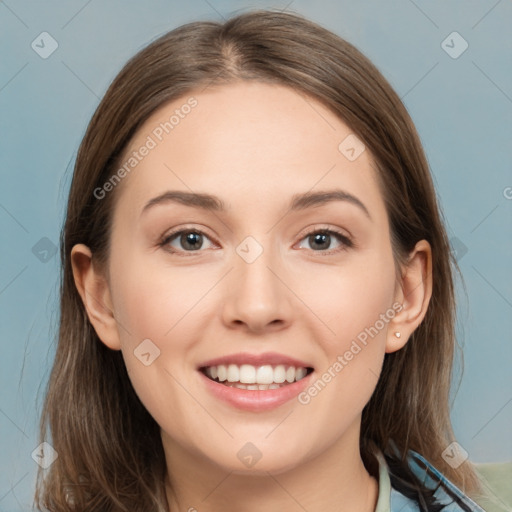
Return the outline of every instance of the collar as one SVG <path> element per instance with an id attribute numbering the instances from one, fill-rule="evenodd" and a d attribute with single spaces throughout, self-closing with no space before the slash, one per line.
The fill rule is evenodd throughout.
<path id="1" fill-rule="evenodd" d="M 440 484 L 434 495 L 440 503 L 445 504 L 442 512 L 463 512 L 465 509 L 458 503 L 454 501 L 453 495 L 457 497 L 467 508 L 470 512 L 485 512 L 481 507 L 474 502 L 423 457 L 413 450 L 409 450 L 407 458 L 409 466 L 415 475 L 428 487 L 432 489 Z M 417 502 L 408 498 L 392 487 L 387 463 L 381 451 L 377 450 L 374 455 L 378 461 L 379 467 L 379 492 L 377 504 L 375 512 L 397 512 L 416 511 L 420 510 Z"/>

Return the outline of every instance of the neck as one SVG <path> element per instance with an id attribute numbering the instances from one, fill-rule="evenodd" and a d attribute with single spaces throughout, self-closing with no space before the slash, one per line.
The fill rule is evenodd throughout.
<path id="1" fill-rule="evenodd" d="M 375 512 L 378 495 L 378 481 L 368 473 L 360 457 L 358 438 L 347 432 L 342 438 L 322 452 L 284 471 L 266 471 L 241 473 L 219 466 L 203 456 L 189 452 L 183 446 L 173 443 L 163 436 L 167 465 L 166 489 L 170 512 L 180 511 L 195 512 L 233 512 L 241 510 L 248 512 L 274 512 L 306 510 L 310 512 Z"/>

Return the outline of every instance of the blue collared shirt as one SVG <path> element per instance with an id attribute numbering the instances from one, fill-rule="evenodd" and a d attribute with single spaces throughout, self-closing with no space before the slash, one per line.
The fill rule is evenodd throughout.
<path id="1" fill-rule="evenodd" d="M 433 489 L 437 486 L 439 482 L 441 483 L 434 495 L 438 501 L 444 505 L 443 512 L 463 512 L 462 507 L 457 503 L 454 500 L 448 492 L 449 491 L 456 496 L 473 512 L 486 512 L 482 508 L 466 495 L 433 466 L 420 455 L 414 451 L 410 450 L 407 458 L 410 467 L 414 474 L 428 487 Z M 383 455 L 380 451 L 376 455 L 379 465 L 379 493 L 378 500 L 375 512 L 403 512 L 416 511 L 420 510 L 418 503 L 405 496 L 391 486 L 388 467 Z"/>

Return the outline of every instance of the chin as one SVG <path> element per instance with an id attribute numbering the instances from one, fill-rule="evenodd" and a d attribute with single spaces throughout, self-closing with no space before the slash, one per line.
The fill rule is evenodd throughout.
<path id="1" fill-rule="evenodd" d="M 298 466 L 305 458 L 304 454 L 298 454 L 296 449 L 290 449 L 288 453 L 276 446 L 274 447 L 268 444 L 265 448 L 257 449 L 257 443 L 246 442 L 238 449 L 234 452 L 230 450 L 221 454 L 209 454 L 210 460 L 219 466 L 225 471 L 240 475 L 267 476 L 269 473 L 277 475 L 291 470 Z"/>

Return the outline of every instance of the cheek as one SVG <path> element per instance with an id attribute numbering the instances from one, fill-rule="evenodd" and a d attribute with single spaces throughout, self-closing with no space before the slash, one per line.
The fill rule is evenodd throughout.
<path id="1" fill-rule="evenodd" d="M 394 264 L 391 252 L 380 251 L 369 254 L 332 275 L 329 287 L 331 292 L 322 296 L 321 303 L 317 302 L 335 335 L 324 337 L 323 348 L 326 356 L 325 363 L 318 373 L 318 405 L 324 401 L 325 410 L 336 411 L 360 411 L 368 401 L 377 383 L 383 361 L 389 323 L 395 315 L 393 306 L 395 285 Z M 310 390 L 312 394 L 316 397 L 316 390 Z M 304 402 L 309 399 L 306 395 Z"/>
<path id="2" fill-rule="evenodd" d="M 188 411 L 192 414 L 201 415 L 201 410 L 183 389 L 191 389 L 191 377 L 187 371 L 190 349 L 198 338 L 193 317 L 198 308 L 194 306 L 211 285 L 203 282 L 202 286 L 194 286 L 192 275 L 186 276 L 178 270 L 152 265 L 149 258 L 138 258 L 134 255 L 112 266 L 111 275 L 112 287 L 116 292 L 113 299 L 121 343 L 121 349 L 130 380 L 138 397 L 158 424 L 186 440 L 187 425 L 183 414 L 177 412 Z"/>
<path id="3" fill-rule="evenodd" d="M 118 256 L 128 253 L 120 250 L 112 253 L 110 269 L 112 296 L 124 360 L 134 388 L 142 401 L 154 417 L 158 419 L 158 411 L 167 409 L 169 403 L 178 405 L 183 397 L 180 386 L 173 377 L 186 387 L 191 376 L 185 369 L 193 366 L 191 360 L 195 345 L 200 342 L 204 329 L 202 324 L 204 299 L 218 278 L 210 273 L 167 265 L 159 259 L 135 252 L 124 258 Z M 165 393 L 154 391 L 165 389 Z"/>
<path id="4" fill-rule="evenodd" d="M 111 272 L 112 288 L 115 292 L 113 299 L 117 320 L 127 328 L 121 330 L 120 335 L 125 344 L 136 344 L 147 338 L 154 340 L 158 345 L 164 347 L 168 341 L 194 311 L 195 307 L 211 286 L 210 279 L 202 273 L 153 263 L 154 258 L 134 255 L 125 259 Z"/>
<path id="5" fill-rule="evenodd" d="M 394 264 L 391 254 L 383 252 L 355 257 L 348 263 L 337 268 L 329 268 L 316 275 L 313 281 L 316 286 L 304 289 L 312 309 L 330 327 L 331 335 L 326 337 L 333 350 L 341 350 L 362 332 L 375 325 L 381 315 L 386 313 L 393 304 L 395 287 Z M 379 321 L 379 331 L 386 331 Z"/>

